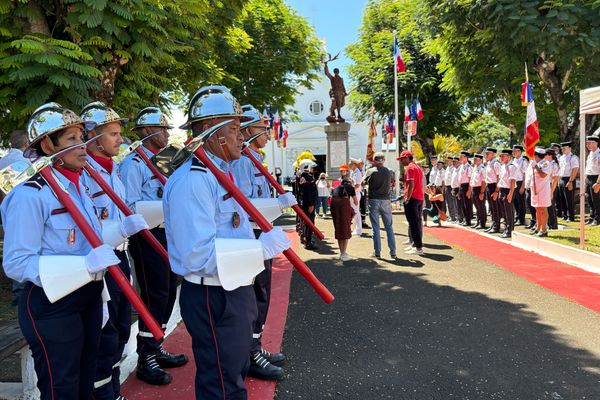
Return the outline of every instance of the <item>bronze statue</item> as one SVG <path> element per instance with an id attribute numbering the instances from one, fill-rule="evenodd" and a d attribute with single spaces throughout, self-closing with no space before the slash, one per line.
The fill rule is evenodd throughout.
<path id="1" fill-rule="evenodd" d="M 346 90 L 344 84 L 343 79 L 339 74 L 339 68 L 333 68 L 334 75 L 331 75 L 328 68 L 328 63 L 337 59 L 339 55 L 339 52 L 333 59 L 328 52 L 328 60 L 323 60 L 324 64 L 324 74 L 330 79 L 331 85 L 330 93 L 331 104 L 327 121 L 330 122 L 344 122 L 345 120 L 341 117 L 340 110 L 345 104 Z M 335 113 L 337 109 L 337 118 Z"/>

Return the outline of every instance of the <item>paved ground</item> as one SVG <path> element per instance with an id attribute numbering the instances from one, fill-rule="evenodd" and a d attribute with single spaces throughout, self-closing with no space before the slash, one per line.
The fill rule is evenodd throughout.
<path id="1" fill-rule="evenodd" d="M 288 358 L 286 379 L 277 386 L 277 399 L 481 399 L 600 399 L 600 340 L 597 333 L 600 325 L 600 315 L 502 268 L 479 259 L 426 234 L 426 257 L 371 260 L 372 243 L 370 238 L 352 238 L 349 252 L 361 259 L 345 263 L 331 260 L 337 256 L 337 246 L 329 238 L 317 253 L 299 249 L 299 254 L 337 298 L 332 304 L 326 306 L 297 273 L 293 276 L 283 349 Z M 407 228 L 403 217 L 395 216 L 396 236 L 400 257 Z M 333 234 L 330 220 L 318 220 L 318 226 L 332 239 Z M 383 256 L 388 253 L 384 243 Z"/>

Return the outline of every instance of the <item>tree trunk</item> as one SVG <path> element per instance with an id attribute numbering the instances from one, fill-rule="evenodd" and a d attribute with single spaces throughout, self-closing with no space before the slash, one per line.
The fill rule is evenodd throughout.
<path id="1" fill-rule="evenodd" d="M 38 3 L 34 1 L 29 1 L 29 8 L 33 12 L 27 13 L 27 20 L 29 27 L 30 33 L 40 33 L 49 37 L 51 37 L 51 34 L 46 17 L 45 11 L 42 8 Z"/>
<path id="2" fill-rule="evenodd" d="M 107 104 L 107 105 L 111 105 L 114 100 L 115 92 L 115 83 L 118 72 L 119 73 L 121 66 L 125 63 L 123 59 L 114 55 L 112 59 L 109 63 L 99 66 L 102 73 L 101 82 L 101 88 L 97 91 L 93 92 L 92 95 L 94 98 Z"/>
<path id="3" fill-rule="evenodd" d="M 565 91 L 563 79 L 560 75 L 557 69 L 556 62 L 552 61 L 548 61 L 544 59 L 543 53 L 538 59 L 534 66 L 535 69 L 539 76 L 542 80 L 551 97 L 558 116 L 559 137 L 562 142 L 570 139 L 573 137 L 574 133 L 573 129 L 577 127 L 570 127 L 568 120 L 568 111 L 564 103 L 564 91 Z M 578 126 L 578 120 L 576 120 L 574 124 Z"/>

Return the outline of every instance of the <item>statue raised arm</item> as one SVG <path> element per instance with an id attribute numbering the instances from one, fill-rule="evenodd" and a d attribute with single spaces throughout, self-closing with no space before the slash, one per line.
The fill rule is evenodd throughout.
<path id="1" fill-rule="evenodd" d="M 333 75 L 329 72 L 328 63 L 337 59 L 339 55 L 339 52 L 334 58 L 328 53 L 328 60 L 322 60 L 324 64 L 324 73 L 329 78 L 331 85 L 330 96 L 332 100 L 327 121 L 332 122 L 344 122 L 345 120 L 341 117 L 340 110 L 345 104 L 345 100 L 346 92 L 343 79 L 339 74 L 339 68 L 333 68 Z M 336 117 L 335 111 L 337 111 L 337 115 Z"/>

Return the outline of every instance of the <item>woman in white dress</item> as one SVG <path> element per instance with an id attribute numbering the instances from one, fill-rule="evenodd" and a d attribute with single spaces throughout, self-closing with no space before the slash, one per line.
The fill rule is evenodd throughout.
<path id="1" fill-rule="evenodd" d="M 531 186 L 531 204 L 536 210 L 536 215 L 537 229 L 531 233 L 541 237 L 547 236 L 548 224 L 548 208 L 551 204 L 552 191 L 551 190 L 551 181 L 552 167 L 549 161 L 544 159 L 546 151 L 542 148 L 535 148 L 534 161 L 532 162 L 534 170 Z"/>

